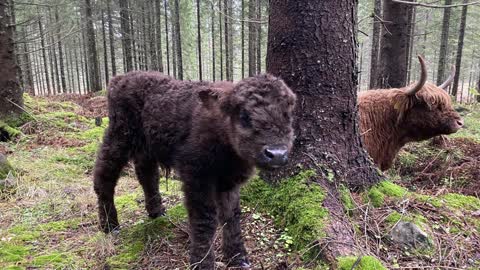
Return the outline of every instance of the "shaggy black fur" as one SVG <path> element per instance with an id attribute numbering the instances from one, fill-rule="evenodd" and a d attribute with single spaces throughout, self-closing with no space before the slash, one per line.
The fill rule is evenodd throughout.
<path id="1" fill-rule="evenodd" d="M 110 122 L 97 158 L 94 173 L 94 188 L 98 198 L 100 226 L 107 233 L 119 227 L 114 201 L 114 191 L 120 172 L 129 160 L 133 160 L 137 176 L 145 194 L 146 209 L 150 217 L 154 218 L 164 214 L 159 188 L 159 166 L 175 169 L 182 180 L 186 207 L 188 211 L 191 241 L 190 262 L 195 269 L 214 269 L 214 256 L 211 247 L 217 223 L 223 226 L 223 249 L 225 257 L 231 265 L 248 266 L 247 254 L 243 243 L 239 221 L 240 217 L 239 188 L 251 175 L 255 166 L 268 168 L 280 166 L 272 157 L 282 149 L 290 150 L 293 139 L 291 120 L 296 96 L 281 80 L 270 75 L 261 75 L 243 80 L 235 84 L 227 82 L 218 83 L 178 81 L 157 72 L 132 72 L 111 79 L 108 93 L 108 105 Z M 282 158 L 286 161 L 286 154 Z"/>

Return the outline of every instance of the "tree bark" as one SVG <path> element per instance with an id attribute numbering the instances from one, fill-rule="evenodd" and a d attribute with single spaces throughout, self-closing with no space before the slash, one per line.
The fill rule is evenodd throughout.
<path id="1" fill-rule="evenodd" d="M 33 96 L 35 95 L 35 89 L 33 80 L 32 63 L 32 58 L 30 54 L 28 43 L 26 41 L 27 35 L 27 31 L 26 27 L 23 27 L 22 29 L 23 49 L 23 59 L 24 65 L 23 69 L 24 73 L 24 82 L 25 88 L 28 93 Z"/>
<path id="2" fill-rule="evenodd" d="M 196 9 L 197 21 L 197 40 L 198 60 L 198 64 L 199 80 L 202 81 L 203 79 L 202 62 L 202 58 L 201 53 L 202 55 L 201 45 L 202 47 L 201 38 L 201 29 L 200 4 L 200 0 L 196 0 Z"/>
<path id="3" fill-rule="evenodd" d="M 437 79 L 436 81 L 437 85 L 442 84 L 445 78 L 445 68 L 447 60 L 448 47 L 449 29 L 450 22 L 451 8 L 445 8 L 443 14 L 442 31 L 440 45 L 439 59 L 438 64 Z M 445 0 L 444 5 L 452 5 L 452 0 Z"/>
<path id="4" fill-rule="evenodd" d="M 162 38 L 161 13 L 161 4 L 160 0 L 156 0 L 155 3 L 155 8 L 156 12 L 155 13 L 154 20 L 156 32 L 155 39 L 151 39 L 157 44 L 156 50 L 157 58 L 156 60 L 157 70 L 161 72 L 164 72 L 163 64 L 162 47 Z M 155 44 L 151 44 L 152 47 Z"/>
<path id="5" fill-rule="evenodd" d="M 215 52 L 216 54 L 215 47 L 215 14 L 214 5 L 215 4 L 211 3 L 211 30 L 212 50 L 212 81 L 215 81 L 216 79 L 216 57 Z"/>
<path id="6" fill-rule="evenodd" d="M 103 43 L 104 65 L 105 81 L 105 85 L 107 85 L 109 81 L 109 77 L 108 58 L 108 51 L 106 34 L 105 23 L 105 13 L 103 9 L 102 9 L 101 13 L 102 33 Z"/>
<path id="7" fill-rule="evenodd" d="M 245 0 L 241 0 L 241 78 L 244 79 L 245 75 L 245 21 L 244 23 L 245 17 Z"/>
<path id="8" fill-rule="evenodd" d="M 260 0 L 256 0 L 257 15 L 256 17 L 258 22 L 256 28 L 257 32 L 256 37 L 257 38 L 256 53 L 257 60 L 256 61 L 256 72 L 257 74 L 261 72 L 261 54 L 262 34 L 262 24 L 260 23 L 262 14 L 262 1 Z"/>
<path id="9" fill-rule="evenodd" d="M 97 55 L 95 35 L 93 23 L 92 9 L 91 4 L 91 0 L 85 0 L 86 27 L 87 41 L 88 46 L 87 46 L 89 62 L 90 68 L 89 67 L 90 75 L 89 73 L 91 89 L 89 90 L 96 92 L 102 90 L 98 59 Z"/>
<path id="10" fill-rule="evenodd" d="M 164 0 L 164 4 L 165 22 L 165 30 L 166 44 L 166 48 L 167 66 L 167 72 L 169 76 L 170 74 L 170 56 L 169 47 L 170 45 L 169 40 L 168 21 L 168 5 L 167 0 Z"/>
<path id="11" fill-rule="evenodd" d="M 412 60 L 414 40 L 415 34 L 416 9 L 417 8 L 413 7 L 409 9 L 408 26 L 408 35 L 407 56 L 407 60 L 406 58 L 408 68 L 407 69 L 407 78 L 405 84 L 407 85 L 410 83 L 411 77 Z M 414 2 L 417 0 L 413 0 Z"/>
<path id="12" fill-rule="evenodd" d="M 47 94 L 50 95 L 51 93 L 51 89 L 50 84 L 48 67 L 46 50 L 45 47 L 45 36 L 44 34 L 42 21 L 39 11 L 38 14 L 38 23 L 40 38 L 42 55 L 44 67 L 44 71 L 45 79 Z"/>
<path id="13" fill-rule="evenodd" d="M 62 39 L 60 29 L 60 24 L 58 8 L 57 6 L 55 9 L 55 18 L 56 28 L 58 52 L 59 56 L 58 60 L 59 62 L 60 74 L 61 88 L 64 94 L 65 92 L 66 94 L 67 89 L 65 73 L 64 58 L 63 48 L 62 43 Z"/>
<path id="14" fill-rule="evenodd" d="M 107 6 L 107 17 L 108 33 L 109 39 L 111 66 L 111 70 L 112 76 L 116 76 L 116 66 L 115 49 L 114 36 L 114 32 L 112 18 L 111 4 L 111 0 L 107 0 L 106 2 Z"/>
<path id="15" fill-rule="evenodd" d="M 342 182 L 354 188 L 361 188 L 378 182 L 381 178 L 362 147 L 358 125 L 356 93 L 357 84 L 355 27 L 356 11 L 356 1 L 348 0 L 326 1 L 307 0 L 303 1 L 287 0 L 271 0 L 270 11 L 267 59 L 267 71 L 281 77 L 297 93 L 297 103 L 294 122 L 296 137 L 289 165 L 273 173 L 261 173 L 268 179 L 290 176 L 301 170 L 299 164 L 304 169 L 312 169 L 317 171 L 316 181 L 325 189 L 328 194 L 323 204 L 330 212 L 330 222 L 325 229 L 328 239 L 320 240 L 324 257 L 327 261 L 334 263 L 336 257 L 354 253 L 354 237 L 353 229 L 345 216 L 336 185 Z M 333 181 L 329 181 L 327 175 L 335 175 Z"/>
<path id="16" fill-rule="evenodd" d="M 176 49 L 177 59 L 177 77 L 179 80 L 183 80 L 183 64 L 182 51 L 181 36 L 180 17 L 179 0 L 174 0 L 174 6 L 175 12 L 174 16 L 175 28 L 176 35 L 175 36 Z"/>
<path id="17" fill-rule="evenodd" d="M 380 52 L 379 65 L 377 77 L 377 86 L 381 88 L 397 88 L 405 86 L 405 84 L 407 77 L 407 71 L 408 41 L 410 37 L 408 30 L 408 18 L 409 11 L 412 7 L 409 5 L 397 3 L 389 0 L 385 0 L 383 3 L 383 18 L 385 26 L 389 31 L 383 30 L 382 33 Z"/>
<path id="18" fill-rule="evenodd" d="M 18 79 L 18 65 L 17 65 L 14 47 L 14 39 L 13 41 L 14 34 L 13 25 L 11 19 L 11 15 L 8 9 L 9 7 L 9 0 L 0 0 L 0 45 L 0 59 L 3 59 L 0 63 L 0 120 L 17 117 L 22 112 L 20 108 L 23 107 L 23 100 L 22 91 Z"/>
<path id="19" fill-rule="evenodd" d="M 457 96 L 457 92 L 459 84 L 459 77 L 461 69 L 462 56 L 464 44 L 464 40 L 466 25 L 467 17 L 468 5 L 464 5 L 462 9 L 461 21 L 460 25 L 458 43 L 457 47 L 456 62 L 455 67 L 456 65 L 456 71 L 452 90 L 452 94 L 455 98 Z M 468 0 L 464 0 L 463 2 L 464 4 L 468 4 Z"/>
<path id="20" fill-rule="evenodd" d="M 378 19 L 382 17 L 382 0 L 375 0 L 374 6 L 374 10 L 372 15 L 373 19 L 372 43 L 370 70 L 370 74 L 369 89 L 374 89 L 379 87 L 377 83 L 378 81 L 378 61 L 380 49 L 380 37 L 382 22 Z"/>
<path id="21" fill-rule="evenodd" d="M 249 36 L 248 48 L 249 66 L 249 77 L 253 76 L 257 74 L 256 65 L 256 25 L 255 21 L 256 19 L 255 0 L 249 0 L 249 22 L 248 26 Z"/>
<path id="22" fill-rule="evenodd" d="M 230 69 L 230 38 L 229 33 L 230 29 L 229 24 L 230 18 L 228 17 L 229 11 L 228 13 L 229 7 L 229 0 L 224 0 L 224 8 L 223 12 L 224 16 L 224 31 L 225 51 L 225 63 L 226 79 L 231 81 L 230 76 L 231 78 Z"/>
<path id="23" fill-rule="evenodd" d="M 223 36 L 222 17 L 222 13 L 223 12 L 219 12 L 219 32 L 220 46 L 219 50 L 220 58 L 220 80 L 224 81 L 223 80 L 224 78 L 224 74 L 223 55 Z M 218 10 L 221 11 L 222 11 L 222 7 L 221 5 L 222 1 L 219 0 L 218 3 Z"/>
<path id="24" fill-rule="evenodd" d="M 125 71 L 127 72 L 133 70 L 132 55 L 131 36 L 130 21 L 130 17 L 128 7 L 128 0 L 119 0 L 120 12 L 121 31 L 122 37 L 123 56 L 125 61 Z"/>

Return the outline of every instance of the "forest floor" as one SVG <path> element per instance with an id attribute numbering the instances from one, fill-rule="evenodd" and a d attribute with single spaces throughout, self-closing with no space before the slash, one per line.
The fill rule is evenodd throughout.
<path id="1" fill-rule="evenodd" d="M 97 225 L 96 197 L 93 191 L 91 175 L 96 151 L 108 121 L 103 97 L 69 97 L 33 98 L 25 96 L 26 109 L 30 115 L 29 120 L 18 127 L 21 134 L 11 142 L 0 142 L 0 153 L 6 155 L 14 170 L 0 186 L 0 269 L 185 269 L 188 261 L 188 232 L 179 181 L 162 179 L 160 187 L 167 210 L 167 216 L 152 220 L 146 216 L 142 192 L 130 165 L 123 173 L 116 191 L 116 199 L 121 225 L 120 233 L 107 235 L 99 232 Z M 402 151 L 394 167 L 387 174 L 389 180 L 360 193 L 345 192 L 343 200 L 357 236 L 357 245 L 362 254 L 377 257 L 389 269 L 480 269 L 480 108 L 466 105 L 464 113 L 466 127 L 443 143 L 435 144 L 424 142 L 410 145 Z M 278 205 L 269 206 L 254 197 L 244 196 L 243 201 L 242 226 L 251 260 L 255 269 L 327 269 L 313 256 L 307 256 L 308 248 L 299 232 L 311 235 L 310 227 L 300 222 L 312 222 L 304 216 L 290 217 L 291 212 L 277 209 Z M 428 234 L 431 245 L 420 249 L 408 249 L 395 245 L 388 236 L 392 229 L 400 221 L 412 221 Z M 328 213 L 321 212 L 320 205 L 314 213 L 306 206 L 308 218 L 312 216 L 328 219 Z M 357 258 L 340 262 L 340 269 L 351 269 Z M 220 235 L 217 236 L 215 248 L 220 257 Z M 260 186 L 257 179 L 248 188 L 249 192 Z M 95 126 L 95 117 L 104 117 L 101 126 Z M 355 269 L 374 269 L 361 262 Z M 222 269 L 226 268 L 219 256 L 217 265 Z M 284 204 L 293 204 L 290 197 Z"/>

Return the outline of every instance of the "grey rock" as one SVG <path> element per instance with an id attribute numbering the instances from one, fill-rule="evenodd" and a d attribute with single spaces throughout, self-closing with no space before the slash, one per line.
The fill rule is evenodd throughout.
<path id="1" fill-rule="evenodd" d="M 423 247 L 427 247 L 431 244 L 429 240 L 428 235 L 417 226 L 413 223 L 409 222 L 399 222 L 393 229 L 390 234 L 393 241 L 399 244 L 404 246 L 416 248 Z"/>

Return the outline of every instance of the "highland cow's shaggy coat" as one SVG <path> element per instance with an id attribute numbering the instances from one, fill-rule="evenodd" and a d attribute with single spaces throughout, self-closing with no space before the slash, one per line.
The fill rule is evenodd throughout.
<path id="1" fill-rule="evenodd" d="M 453 108 L 450 96 L 444 89 L 450 84 L 454 74 L 454 70 L 448 80 L 441 86 L 437 86 L 431 83 L 426 83 L 426 67 L 423 59 L 419 57 L 422 68 L 422 75 L 419 83 L 406 87 L 397 89 L 373 90 L 361 92 L 358 97 L 360 120 L 360 126 L 363 140 L 366 150 L 382 171 L 390 168 L 399 150 L 408 142 L 425 140 L 440 135 L 453 133 L 462 127 L 463 122 L 460 116 Z"/>
<path id="2" fill-rule="evenodd" d="M 282 81 L 270 75 L 261 75 L 243 80 L 235 84 L 227 82 L 215 83 L 178 81 L 157 72 L 132 72 L 111 79 L 108 93 L 109 125 L 97 158 L 94 173 L 94 188 L 98 198 L 100 226 L 106 232 L 116 229 L 119 225 L 114 204 L 114 189 L 122 169 L 129 160 L 133 160 L 135 171 L 145 194 L 146 209 L 149 216 L 153 218 L 164 214 L 159 188 L 159 167 L 173 168 L 182 180 L 186 206 L 189 218 L 191 243 L 190 263 L 198 269 L 214 269 L 214 256 L 211 247 L 218 220 L 223 227 L 223 250 L 225 259 L 232 265 L 246 267 L 249 263 L 241 235 L 240 222 L 239 186 L 251 176 L 255 166 L 271 168 L 285 164 L 288 151 L 292 147 L 293 135 L 291 119 L 296 96 Z"/>

